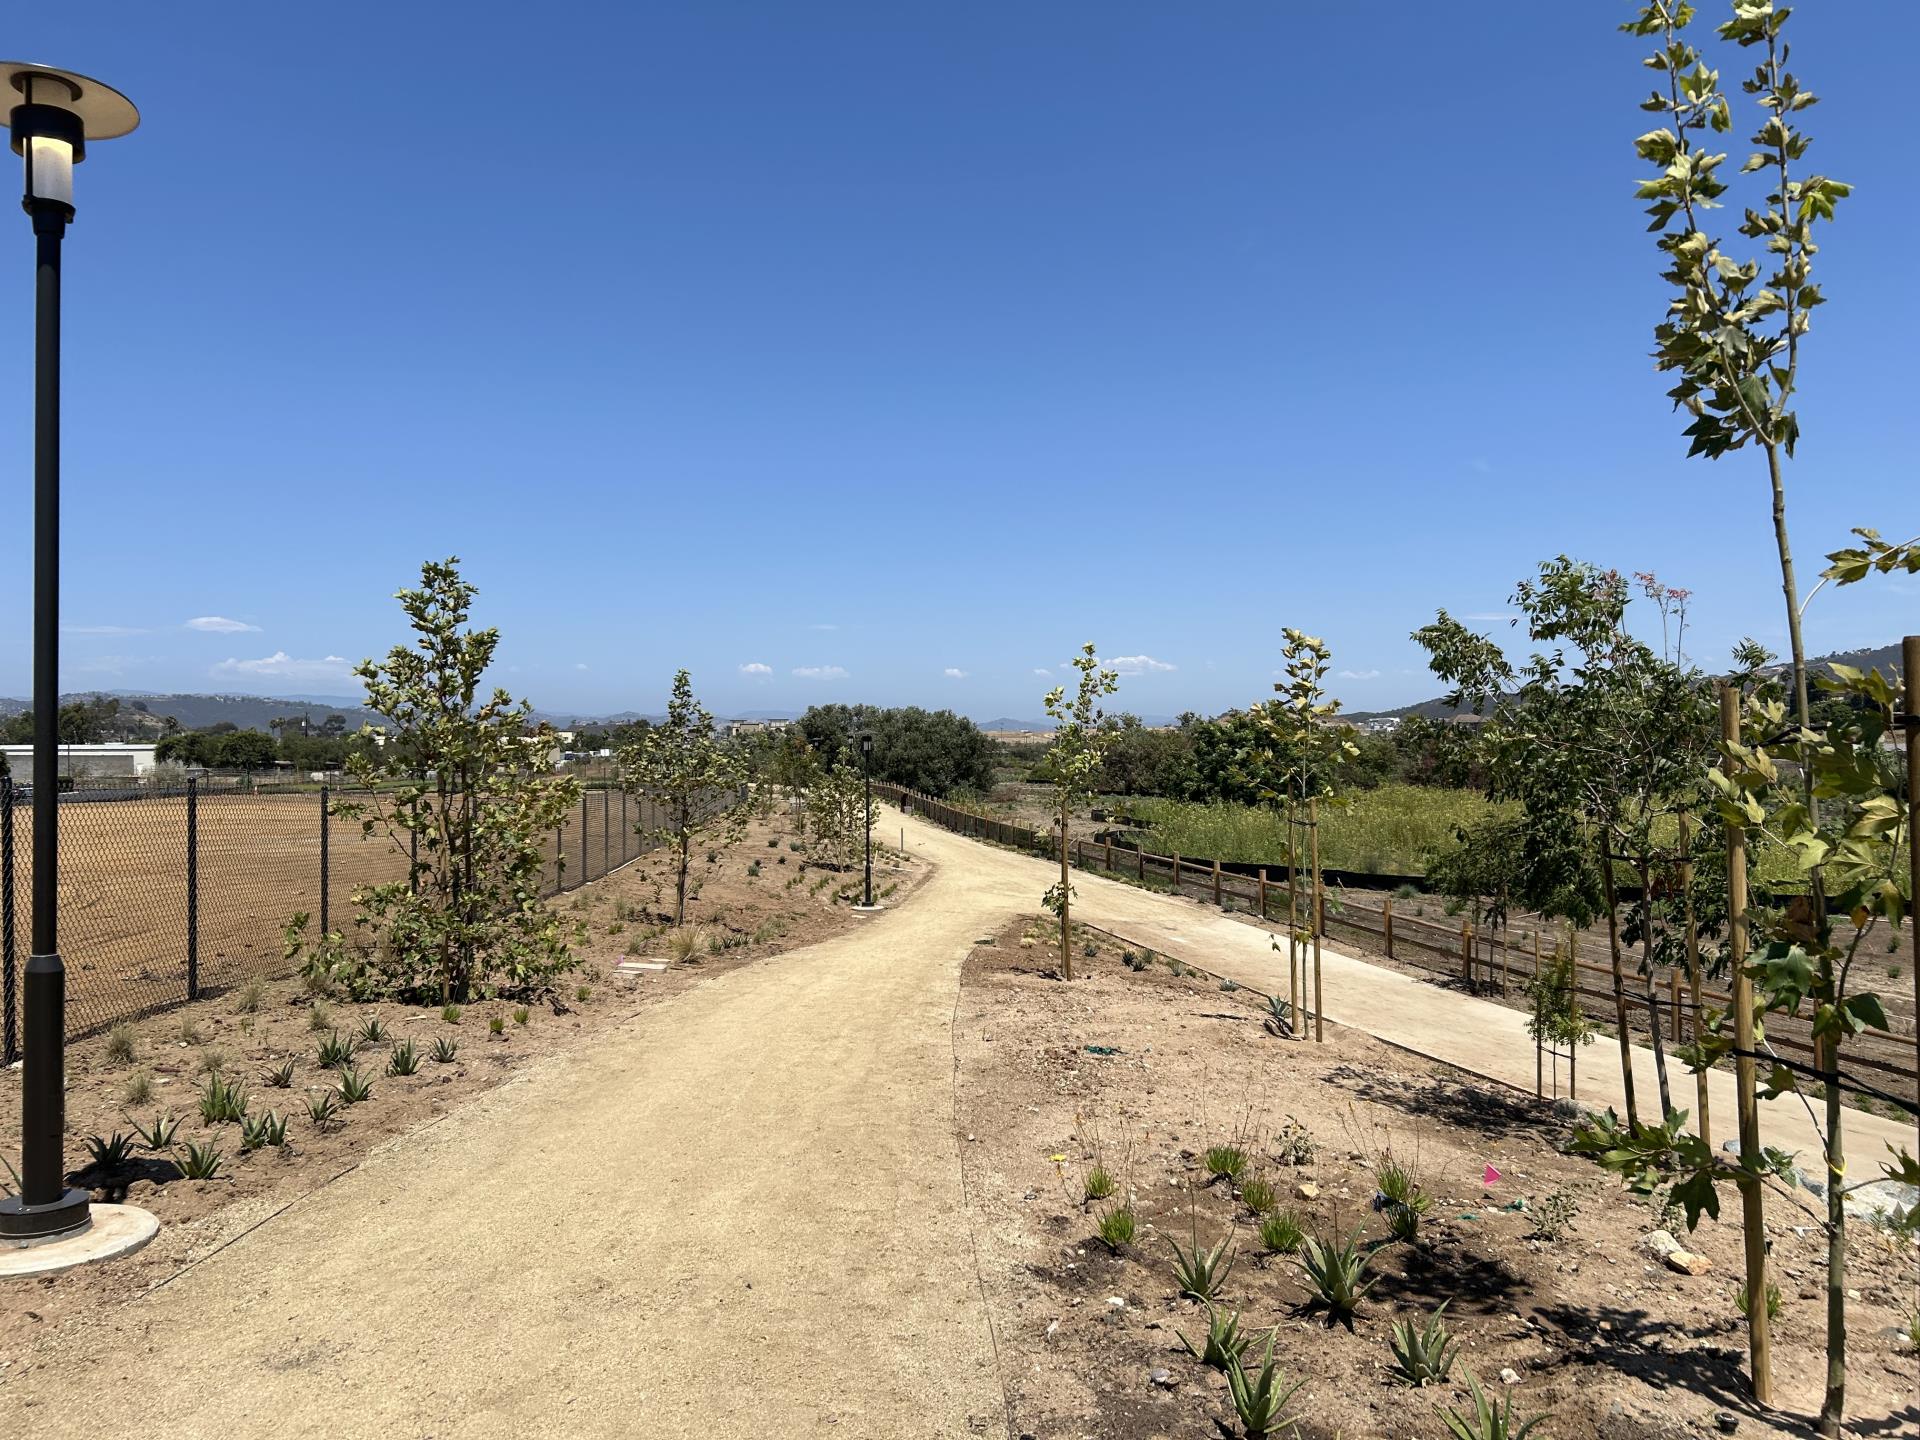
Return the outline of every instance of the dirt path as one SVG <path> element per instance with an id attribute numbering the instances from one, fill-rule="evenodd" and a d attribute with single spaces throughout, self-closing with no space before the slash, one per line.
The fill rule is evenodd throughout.
<path id="1" fill-rule="evenodd" d="M 1535 1081 L 1534 1049 L 1522 1012 L 1442 988 L 1322 945 L 1327 1017 L 1426 1056 L 1531 1092 Z M 1197 901 L 1144 890 L 1095 875 L 1076 873 L 1074 918 L 1266 993 L 1286 994 L 1287 956 L 1272 949 L 1269 933 Z M 1034 910 L 1058 867 L 906 818 L 905 837 L 914 852 L 983 880 Z M 1787 1096 L 1761 1105 L 1764 1143 L 1799 1152 L 1818 1174 L 1819 1141 L 1802 1101 Z M 1604 1035 L 1582 1051 L 1579 1096 L 1582 1103 L 1625 1110 L 1616 1042 Z M 1850 1110 L 1847 1115 L 1847 1152 L 1876 1176 L 1888 1143 L 1913 1147 L 1913 1129 L 1881 1117 Z M 1716 1145 L 1734 1136 L 1735 1098 L 1731 1068 L 1710 1073 L 1710 1129 Z M 1637 1045 L 1633 1050 L 1637 1096 L 1645 1114 L 1658 1114 L 1653 1053 Z M 1694 1076 L 1670 1057 L 1675 1106 L 1697 1110 Z M 884 824 L 899 829 L 903 819 L 890 808 Z"/>
<path id="2" fill-rule="evenodd" d="M 971 942 L 1027 900 L 996 873 L 955 867 L 855 933 L 723 975 L 405 1137 L 95 1328 L 10 1353 L 0 1408 L 36 1436 L 94 1435 L 109 1412 L 117 1428 L 150 1436 L 362 1435 L 1005 1436 L 1005 1413 L 966 1217 L 954 1127 L 953 1017 L 960 965 Z"/>

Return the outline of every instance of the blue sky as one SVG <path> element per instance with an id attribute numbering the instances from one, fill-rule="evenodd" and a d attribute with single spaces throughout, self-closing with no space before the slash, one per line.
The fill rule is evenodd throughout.
<path id="1" fill-rule="evenodd" d="M 1374 709 L 1434 693 L 1408 633 L 1435 610 L 1498 618 L 1515 578 L 1560 551 L 1693 588 L 1696 650 L 1714 661 L 1743 633 L 1779 644 L 1784 629 L 1760 457 L 1691 463 L 1644 353 L 1664 296 L 1631 189 L 1645 80 L 1620 2 L 1496 7 L 1100 4 L 757 4 L 14 7 L 6 47 L 116 83 L 143 107 L 142 129 L 91 153 L 67 250 L 65 687 L 352 693 L 344 665 L 400 639 L 391 593 L 427 558 L 459 553 L 504 639 L 500 680 L 548 710 L 657 708 L 679 664 L 716 710 L 797 710 L 817 700 L 949 704 L 980 717 L 1036 715 L 1051 670 L 1088 638 L 1127 662 L 1120 703 L 1147 713 L 1222 709 L 1266 694 L 1288 623 L 1328 637 L 1348 706 Z M 1919 214 L 1903 104 L 1920 11 L 1860 2 L 1798 11 L 1795 68 L 1817 93 L 1814 160 L 1858 186 L 1820 257 L 1828 297 L 1807 352 L 1791 519 L 1805 575 L 1858 523 L 1920 531 L 1908 339 L 1920 329 L 1909 264 Z M 0 695 L 28 687 L 31 236 L 21 215 L 0 240 L 0 394 L 1 481 Z M 1813 650 L 1889 641 L 1920 620 L 1920 587 L 1881 582 L 1814 602 Z"/>

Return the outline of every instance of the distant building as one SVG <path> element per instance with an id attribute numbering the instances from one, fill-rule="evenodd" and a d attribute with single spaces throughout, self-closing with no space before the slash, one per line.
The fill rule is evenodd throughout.
<path id="1" fill-rule="evenodd" d="M 93 778 L 135 778 L 150 773 L 155 765 L 156 745 L 151 743 L 108 742 L 87 744 L 62 744 L 58 752 L 58 774 L 81 780 Z M 24 785 L 33 783 L 33 746 L 25 744 L 0 745 L 0 753 L 5 755 L 14 784 Z"/>
<path id="2" fill-rule="evenodd" d="M 744 737 L 762 734 L 780 734 L 791 728 L 793 721 L 787 718 L 768 718 L 753 720 L 737 720 L 728 723 L 727 734 L 733 737 Z"/>

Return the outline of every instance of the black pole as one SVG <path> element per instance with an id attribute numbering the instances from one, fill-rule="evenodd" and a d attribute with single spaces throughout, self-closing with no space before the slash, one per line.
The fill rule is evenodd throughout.
<path id="1" fill-rule="evenodd" d="M 330 868 L 328 816 L 330 793 L 330 787 L 323 783 L 320 791 L 319 874 L 319 932 L 323 945 L 329 930 L 329 874 Z"/>
<path id="2" fill-rule="evenodd" d="M 19 1059 L 15 916 L 14 790 L 10 776 L 0 776 L 0 991 L 0 1011 L 0 1062 L 10 1066 Z"/>
<path id="3" fill-rule="evenodd" d="M 865 894 L 864 907 L 871 909 L 873 905 L 871 840 L 872 828 L 872 793 L 870 759 L 871 745 L 870 740 L 862 746 L 865 783 Z"/>
<path id="4" fill-rule="evenodd" d="M 187 983 L 187 997 L 190 1002 L 199 998 L 198 916 L 199 881 L 198 876 L 197 805 L 197 778 L 189 776 L 187 783 L 186 827 Z"/>
<path id="5" fill-rule="evenodd" d="M 59 504 L 61 243 L 68 215 L 66 207 L 35 201 L 30 208 L 36 240 L 34 698 L 34 739 L 31 954 L 25 969 L 20 1194 L 0 1199 L 0 1236 L 11 1239 L 44 1237 L 78 1229 L 89 1222 L 89 1195 L 66 1185 L 64 1175 L 64 1048 L 65 968 L 58 951 Z"/>

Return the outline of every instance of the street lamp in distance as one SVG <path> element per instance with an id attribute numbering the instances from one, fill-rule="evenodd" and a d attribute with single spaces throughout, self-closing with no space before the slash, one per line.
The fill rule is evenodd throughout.
<path id="1" fill-rule="evenodd" d="M 874 741 L 872 733 L 866 730 L 859 735 L 859 747 L 862 758 L 865 789 L 865 868 L 864 901 L 858 909 L 871 911 L 877 908 L 874 903 L 872 881 L 872 846 L 871 842 L 873 819 L 871 773 L 871 763 Z"/>

